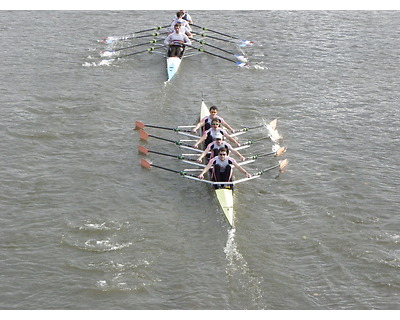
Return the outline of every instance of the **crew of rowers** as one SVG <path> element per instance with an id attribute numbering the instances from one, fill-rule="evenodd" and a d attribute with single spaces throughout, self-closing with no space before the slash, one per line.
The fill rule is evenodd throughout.
<path id="1" fill-rule="evenodd" d="M 225 137 L 239 148 L 240 143 L 220 127 L 223 126 L 234 133 L 232 127 L 222 118 L 217 115 L 218 111 L 217 107 L 213 106 L 209 109 L 210 115 L 204 118 L 193 128 L 192 132 L 195 133 L 201 128 L 204 130 L 201 138 L 194 144 L 195 149 L 204 142 L 206 147 L 197 160 L 200 164 L 204 158 L 209 159 L 208 164 L 198 176 L 199 179 L 203 179 L 206 172 L 211 171 L 211 179 L 214 181 L 231 182 L 233 174 L 232 165 L 248 177 L 253 176 L 237 163 L 235 159 L 229 156 L 229 152 L 233 153 L 243 161 L 246 159 L 227 142 L 222 139 Z M 181 10 L 176 13 L 176 17 L 172 21 L 169 34 L 164 41 L 164 44 L 170 47 L 168 51 L 168 57 L 183 57 L 185 45 L 191 45 L 192 31 L 190 26 L 193 22 L 189 14 L 185 10 Z M 232 185 L 229 185 L 225 188 L 232 188 Z M 218 187 L 224 187 L 224 184 Z"/>
<path id="2" fill-rule="evenodd" d="M 203 159 L 208 157 L 210 153 L 210 159 L 207 165 L 198 176 L 199 179 L 204 179 L 204 174 L 211 170 L 211 180 L 217 182 L 231 182 L 233 174 L 232 165 L 248 177 L 249 179 L 252 175 L 246 171 L 243 167 L 239 165 L 235 159 L 229 156 L 229 152 L 234 153 L 241 161 L 245 161 L 245 157 L 232 147 L 233 146 L 224 140 L 225 137 L 239 148 L 240 143 L 234 138 L 228 134 L 226 130 L 220 127 L 224 126 L 234 134 L 234 129 L 222 118 L 217 115 L 218 111 L 217 107 L 213 106 L 209 108 L 210 115 L 203 118 L 191 131 L 195 134 L 199 128 L 204 128 L 203 134 L 199 140 L 192 147 L 197 148 L 201 143 L 205 142 L 206 148 L 198 158 L 197 162 L 201 163 Z M 219 187 L 232 188 L 232 185 L 222 185 Z"/>
<path id="3" fill-rule="evenodd" d="M 190 26 L 193 22 L 189 14 L 185 10 L 181 10 L 176 13 L 176 16 L 173 20 L 170 27 L 170 32 L 164 41 L 165 45 L 169 46 L 168 55 L 170 57 L 177 57 L 181 58 L 183 56 L 185 45 L 191 45 L 191 38 L 193 37 L 191 32 L 192 30 Z"/>

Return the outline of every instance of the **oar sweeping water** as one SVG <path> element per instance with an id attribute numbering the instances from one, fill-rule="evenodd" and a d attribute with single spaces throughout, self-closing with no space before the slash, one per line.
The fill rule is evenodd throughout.
<path id="1" fill-rule="evenodd" d="M 142 46 L 149 44 L 153 44 L 157 42 L 159 40 L 154 39 L 153 40 L 138 44 L 126 47 L 110 50 L 104 50 L 100 52 L 100 56 L 104 57 L 106 56 L 110 56 L 120 51 L 137 47 Z"/>
<path id="2" fill-rule="evenodd" d="M 203 40 L 198 40 L 193 38 L 192 40 L 193 40 L 203 45 L 206 45 L 212 48 L 214 48 L 221 51 L 232 55 L 241 62 L 245 62 L 244 63 L 248 62 L 248 60 L 245 56 L 236 54 L 234 52 L 220 48 L 217 46 L 207 43 Z"/>
<path id="3" fill-rule="evenodd" d="M 198 48 L 191 45 L 187 45 L 187 46 L 199 51 L 199 52 L 203 52 L 211 55 L 217 57 L 221 58 L 225 60 L 230 61 L 236 64 L 237 66 L 242 67 L 248 67 L 248 64 L 243 62 L 238 62 L 232 59 L 224 57 L 225 56 L 218 55 L 209 51 L 205 50 L 202 48 Z"/>
<path id="4" fill-rule="evenodd" d="M 135 34 L 151 31 L 156 30 L 160 30 L 164 28 L 169 27 L 169 25 L 165 25 L 167 26 L 157 26 L 149 29 L 141 30 L 129 35 L 125 36 L 111 36 L 107 37 L 102 40 L 105 43 L 110 44 L 114 42 L 114 41 L 129 40 L 136 38 L 140 38 L 149 36 L 150 35 L 140 36 L 135 36 Z M 159 35 L 159 33 L 154 33 L 151 35 Z"/>

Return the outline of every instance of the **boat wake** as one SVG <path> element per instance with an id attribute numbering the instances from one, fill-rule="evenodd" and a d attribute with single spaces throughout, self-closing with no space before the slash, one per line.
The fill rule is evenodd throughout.
<path id="1" fill-rule="evenodd" d="M 255 304 L 249 308 L 252 309 L 266 309 L 262 291 L 260 285 L 262 278 L 253 275 L 245 259 L 238 249 L 235 239 L 235 230 L 233 227 L 228 233 L 228 239 L 224 251 L 226 255 L 227 263 L 226 273 L 229 281 L 235 292 L 240 292 L 242 296 L 238 297 L 238 308 L 240 308 L 240 304 L 244 303 L 248 309 L 250 305 L 244 301 L 247 299 L 251 299 L 250 303 Z"/>

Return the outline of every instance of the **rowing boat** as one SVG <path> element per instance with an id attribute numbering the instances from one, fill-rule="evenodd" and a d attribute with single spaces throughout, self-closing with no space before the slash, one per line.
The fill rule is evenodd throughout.
<path id="1" fill-rule="evenodd" d="M 205 163 L 201 164 L 196 161 L 198 157 L 198 153 L 203 151 L 192 147 L 194 141 L 198 140 L 198 136 L 194 136 L 188 128 L 193 128 L 193 126 L 182 126 L 174 128 L 152 125 L 147 125 L 137 120 L 135 128 L 139 130 L 139 136 L 141 140 L 147 141 L 149 137 L 173 143 L 179 147 L 194 153 L 177 155 L 165 153 L 158 151 L 153 151 L 139 145 L 138 149 L 139 153 L 145 154 L 152 153 L 160 155 L 172 157 L 188 164 L 198 167 L 205 168 Z M 230 188 L 218 188 L 221 182 L 215 182 L 208 179 L 200 179 L 195 175 L 189 173 L 193 171 L 198 171 L 198 169 L 192 169 L 176 170 L 154 164 L 142 158 L 141 161 L 141 166 L 149 169 L 153 167 L 159 168 L 170 172 L 177 173 L 184 177 L 192 180 L 209 184 L 214 187 L 216 198 L 230 226 L 233 227 L 235 219 L 233 185 L 258 178 L 264 173 L 272 170 L 278 168 L 281 173 L 286 167 L 288 162 L 286 159 L 278 162 L 279 164 L 257 172 L 249 177 L 222 183 Z M 251 128 L 245 127 L 232 134 L 237 136 L 241 134 L 246 133 L 250 130 L 261 127 L 265 127 L 269 133 L 267 137 L 261 138 L 254 140 L 249 140 L 243 143 L 241 147 L 235 148 L 236 150 L 248 147 L 258 141 L 268 138 L 277 144 L 277 140 L 282 139 L 276 129 L 276 120 L 272 120 L 269 124 L 265 124 Z M 143 129 L 149 127 L 173 131 L 188 138 L 196 140 L 181 140 L 175 141 L 170 139 L 149 134 Z M 245 165 L 253 162 L 260 157 L 270 155 L 281 156 L 287 149 L 275 144 L 272 152 L 257 155 L 249 156 L 247 160 L 239 164 Z M 209 115 L 209 111 L 204 101 L 202 101 L 200 111 L 200 117 L 201 119 Z"/>
<path id="2" fill-rule="evenodd" d="M 219 204 L 224 213 L 225 216 L 231 226 L 233 227 L 234 221 L 234 214 L 233 203 L 234 205 L 233 196 L 233 186 L 229 187 L 231 188 L 225 188 L 215 189 L 215 193 Z M 201 104 L 200 115 L 200 119 L 204 119 L 203 118 L 210 115 L 209 110 L 206 105 L 204 101 L 203 100 Z"/>
<path id="3" fill-rule="evenodd" d="M 167 70 L 167 82 L 171 81 L 177 73 L 183 59 L 193 55 L 204 53 L 233 63 L 239 67 L 248 67 L 248 60 L 244 53 L 243 48 L 252 46 L 254 42 L 247 40 L 239 40 L 238 38 L 213 30 L 195 25 L 192 26 L 219 35 L 218 37 L 200 32 L 192 32 L 193 36 L 191 40 L 199 45 L 196 46 L 192 45 L 185 45 L 185 51 L 190 51 L 181 57 L 168 57 L 168 48 L 162 43 L 169 31 L 169 25 L 137 31 L 131 34 L 120 36 L 110 36 L 98 41 L 109 46 L 104 50 L 100 51 L 100 56 L 105 58 L 98 65 L 109 65 L 112 61 L 144 53 L 150 53 L 161 54 L 166 58 Z M 133 52 L 134 48 L 145 46 L 151 44 L 151 47 Z M 136 40 L 152 37 L 152 40 L 137 43 Z M 217 50 L 224 53 L 218 54 L 207 49 Z M 204 40 L 206 37 L 214 42 L 214 44 Z"/>

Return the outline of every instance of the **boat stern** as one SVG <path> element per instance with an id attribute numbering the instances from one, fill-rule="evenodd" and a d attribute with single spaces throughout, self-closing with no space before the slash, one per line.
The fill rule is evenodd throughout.
<path id="1" fill-rule="evenodd" d="M 233 190 L 231 189 L 227 189 L 221 188 L 223 189 L 217 189 L 215 190 L 218 201 L 228 221 L 233 228 L 234 211 L 233 210 Z"/>

